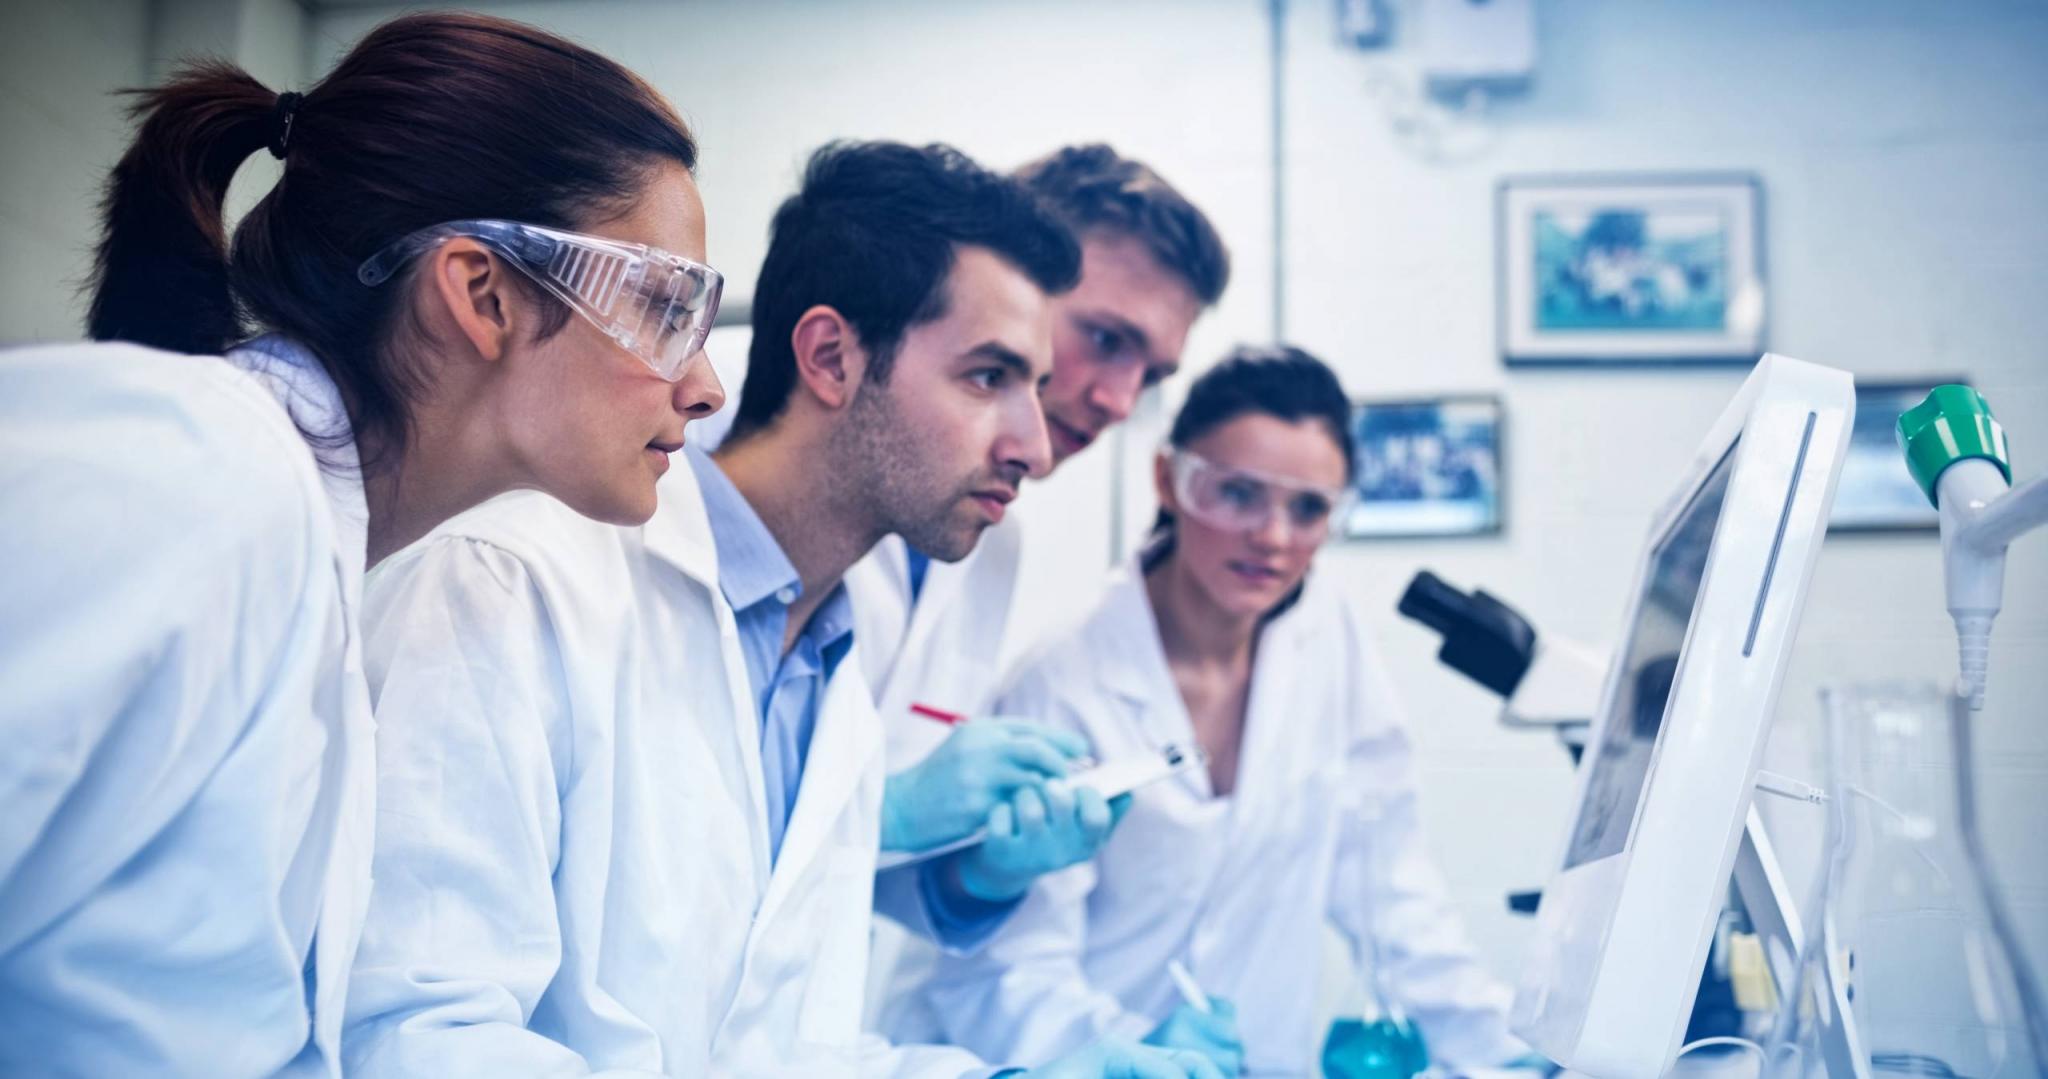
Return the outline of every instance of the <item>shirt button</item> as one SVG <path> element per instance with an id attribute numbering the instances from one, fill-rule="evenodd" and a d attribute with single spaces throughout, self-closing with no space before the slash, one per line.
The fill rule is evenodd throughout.
<path id="1" fill-rule="evenodd" d="M 793 603 L 797 596 L 796 591 L 790 587 L 783 587 L 775 593 L 776 599 L 785 606 Z"/>

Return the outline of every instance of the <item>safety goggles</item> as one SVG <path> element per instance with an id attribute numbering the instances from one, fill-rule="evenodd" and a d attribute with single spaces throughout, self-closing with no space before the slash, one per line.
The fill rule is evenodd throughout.
<path id="1" fill-rule="evenodd" d="M 1173 488 L 1182 509 L 1212 528 L 1250 533 L 1265 528 L 1276 512 L 1284 513 L 1294 544 L 1304 546 L 1318 544 L 1327 536 L 1332 519 L 1347 503 L 1348 490 L 1320 487 L 1248 470 L 1223 467 L 1187 450 L 1174 450 L 1170 459 Z"/>
<path id="2" fill-rule="evenodd" d="M 670 382 L 681 379 L 700 352 L 716 316 L 722 289 L 722 274 L 708 266 L 657 248 L 504 220 L 474 219 L 448 222 L 415 232 L 382 249 L 362 264 L 357 275 L 363 284 L 374 287 L 392 278 L 407 261 L 451 237 L 464 236 L 482 241 Z"/>

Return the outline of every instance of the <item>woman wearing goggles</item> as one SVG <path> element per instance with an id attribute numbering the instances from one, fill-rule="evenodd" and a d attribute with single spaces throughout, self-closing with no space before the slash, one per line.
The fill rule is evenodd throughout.
<path id="1" fill-rule="evenodd" d="M 590 518 L 636 525 L 654 513 L 656 484 L 688 423 L 723 403 L 709 364 L 692 364 L 717 305 L 718 276 L 704 265 L 704 212 L 692 176 L 698 145 L 672 104 L 619 64 L 535 27 L 469 13 L 418 13 L 379 25 L 306 91 L 278 93 L 224 61 L 192 63 L 133 99 L 139 130 L 108 181 L 88 325 L 93 342 L 0 350 L 0 686 L 0 816 L 11 838 L 0 864 L 0 1074 L 264 1076 L 339 1072 L 345 992 L 371 901 L 377 754 L 366 671 L 378 661 L 364 597 L 366 571 L 467 509 L 512 489 L 540 490 Z M 267 149 L 281 178 L 230 232 L 222 204 L 242 162 Z M 438 611 L 435 632 L 490 642 L 502 633 L 496 607 Z M 489 599 L 510 607 L 533 593 L 507 573 Z M 400 775 L 438 774 L 433 760 L 398 761 Z"/>
<path id="2" fill-rule="evenodd" d="M 1277 521 L 1285 524 L 1279 542 L 1288 547 L 1316 547 L 1327 535 L 1331 522 L 1346 502 L 1347 489 L 1324 486 L 1250 468 L 1234 468 L 1216 463 L 1189 449 L 1175 449 L 1167 456 L 1172 491 L 1179 506 L 1203 524 L 1218 530 L 1253 535 L 1264 533 Z"/>
<path id="3" fill-rule="evenodd" d="M 1375 647 L 1350 606 L 1308 572 L 1344 501 L 1352 470 L 1348 399 L 1333 373 L 1305 352 L 1289 349 L 1242 350 L 1194 382 L 1155 471 L 1161 512 L 1151 544 L 1113 583 L 1078 631 L 1024 667 L 995 711 L 1049 722 L 1085 736 L 1098 759 L 1118 760 L 1193 741 L 1206 752 L 1208 767 L 1142 790 L 1094 860 L 1048 878 L 980 954 L 945 959 L 927 994 L 952 1035 L 986 1054 L 1037 1060 L 1102 1030 L 1148 1030 L 1147 1042 L 1205 1053 L 1226 1073 L 1309 1073 L 1318 1041 L 1316 979 L 1326 922 L 1339 927 L 1385 1000 L 1414 1019 L 1434 1057 L 1457 1067 L 1502 1064 L 1526 1051 L 1506 1031 L 1507 991 L 1480 968 L 1424 847 L 1406 725 Z M 1212 998 L 1206 1008 L 1182 1004 L 1170 971 L 1178 962 Z"/>

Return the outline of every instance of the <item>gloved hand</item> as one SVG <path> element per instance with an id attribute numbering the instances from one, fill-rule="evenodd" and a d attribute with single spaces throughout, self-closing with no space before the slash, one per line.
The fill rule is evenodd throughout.
<path id="1" fill-rule="evenodd" d="M 1022 1079 L 1226 1079 L 1206 1057 L 1192 1051 L 1152 1048 L 1115 1040 L 1104 1040 L 1068 1056 L 1023 1073 Z"/>
<path id="2" fill-rule="evenodd" d="M 1067 775 L 1069 761 L 1087 754 L 1087 743 L 1076 734 L 1023 720 L 990 717 L 964 721 L 926 759 L 886 780 L 881 823 L 881 848 L 886 851 L 919 851 L 960 839 L 983 825 L 995 807 L 1006 803 L 1017 789 Z"/>
<path id="3" fill-rule="evenodd" d="M 1042 787 L 1020 787 L 1007 803 L 997 805 L 989 814 L 985 841 L 954 856 L 957 879 L 968 895 L 987 902 L 1006 902 L 1024 894 L 1038 876 L 1086 860 L 1095 854 L 1130 805 L 1129 794 L 1106 802 L 1099 792 L 1087 787 L 1076 788 L 1056 779 Z"/>
<path id="4" fill-rule="evenodd" d="M 1236 1076 L 1242 1072 L 1244 1052 L 1237 1028 L 1234 1004 L 1223 998 L 1210 996 L 1211 1013 L 1206 1014 L 1188 1004 L 1182 1004 L 1142 1040 L 1145 1044 L 1186 1050 L 1199 1053 L 1212 1062 L 1225 1076 Z"/>

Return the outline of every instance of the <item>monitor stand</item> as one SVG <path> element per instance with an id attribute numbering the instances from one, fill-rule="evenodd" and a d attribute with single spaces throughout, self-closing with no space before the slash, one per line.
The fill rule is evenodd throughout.
<path id="1" fill-rule="evenodd" d="M 1734 886 L 1762 946 L 1780 1003 L 1780 1021 L 1795 1013 L 1786 1004 L 1795 989 L 1806 935 L 1758 809 L 1750 806 L 1732 874 Z M 1867 1056 L 1863 1053 L 1845 985 L 1837 981 L 1833 961 L 1824 962 L 1826 1015 L 1822 1017 L 1821 1038 L 1826 1074 L 1835 1079 L 1868 1079 Z M 1819 928 L 1828 954 L 1833 954 L 1832 927 L 1824 918 Z"/>

